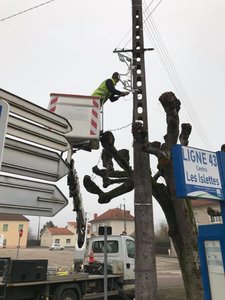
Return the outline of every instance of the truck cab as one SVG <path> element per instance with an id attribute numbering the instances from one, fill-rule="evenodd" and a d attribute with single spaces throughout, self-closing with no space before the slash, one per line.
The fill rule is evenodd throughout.
<path id="1" fill-rule="evenodd" d="M 107 237 L 107 263 L 109 267 L 108 270 L 111 274 L 120 275 L 123 277 L 123 290 L 134 290 L 135 271 L 134 273 L 135 263 L 135 242 L 133 238 L 125 235 L 111 235 Z M 95 270 L 102 272 L 103 269 L 99 268 L 95 268 L 96 265 L 103 265 L 104 261 L 104 236 L 96 236 L 88 239 L 87 244 L 87 248 L 85 258 L 85 262 L 84 266 L 85 270 Z"/>

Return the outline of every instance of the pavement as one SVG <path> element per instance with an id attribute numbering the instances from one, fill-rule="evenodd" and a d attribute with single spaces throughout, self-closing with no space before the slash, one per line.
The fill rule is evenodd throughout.
<path id="1" fill-rule="evenodd" d="M 18 255 L 18 259 L 48 259 L 48 265 L 50 270 L 58 270 L 63 271 L 68 270 L 72 270 L 73 266 L 74 249 L 70 248 L 60 251 L 51 251 L 47 248 L 39 247 L 35 247 L 33 248 L 19 249 Z M 176 257 L 169 256 L 164 255 L 164 256 L 156 256 L 158 288 L 177 286 L 183 287 L 183 283 L 178 261 Z M 10 257 L 13 259 L 17 259 L 17 249 L 10 249 L 0 249 L 0 257 Z"/>

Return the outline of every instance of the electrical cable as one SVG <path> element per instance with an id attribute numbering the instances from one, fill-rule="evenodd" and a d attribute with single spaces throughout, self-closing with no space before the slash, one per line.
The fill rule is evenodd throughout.
<path id="1" fill-rule="evenodd" d="M 131 29 L 123 36 L 125 37 L 121 40 L 116 48 L 120 48 L 120 46 L 128 35 L 130 34 L 132 30 Z M 152 14 L 163 0 L 160 0 L 158 4 L 151 10 L 150 14 Z M 122 49 L 126 48 L 129 43 L 132 39 L 133 38 L 129 38 L 129 39 L 125 44 L 123 48 L 122 46 Z M 146 10 L 152 5 L 155 0 L 152 0 L 150 3 L 144 11 L 143 13 L 144 15 L 145 11 Z"/>
<path id="2" fill-rule="evenodd" d="M 126 125 L 115 129 L 110 129 L 106 131 L 116 131 L 121 130 L 128 127 L 132 125 L 132 123 L 130 123 Z"/>
<path id="3" fill-rule="evenodd" d="M 181 81 L 166 47 L 151 16 L 152 14 L 163 0 L 160 0 L 155 7 L 148 12 L 148 10 L 153 3 L 155 1 L 153 0 L 149 4 L 144 6 L 143 16 L 146 15 L 143 23 L 145 23 L 147 32 L 151 37 L 150 40 L 152 40 L 155 45 L 155 49 L 160 59 L 163 66 L 169 77 L 184 105 L 190 118 L 200 137 L 204 144 L 211 145 L 206 135 L 196 114 L 191 104 L 190 98 L 189 98 L 187 93 Z M 131 40 L 131 37 L 123 48 L 124 49 Z M 132 31 L 130 29 L 129 33 Z"/>
<path id="4" fill-rule="evenodd" d="M 4 18 L 0 19 L 0 22 L 4 21 L 8 19 L 12 18 L 25 13 L 40 7 L 50 3 L 56 0 L 50 0 L 45 2 L 30 8 L 19 12 Z"/>
<path id="5" fill-rule="evenodd" d="M 148 14 L 143 23 L 147 23 L 147 33 L 151 36 L 153 41 L 156 45 L 156 49 L 161 59 L 162 63 L 172 82 L 175 88 L 178 93 L 182 98 L 185 107 L 193 123 L 197 130 L 200 137 L 205 144 L 211 144 L 206 140 L 208 140 L 206 136 L 198 118 L 193 108 L 192 108 L 190 100 L 188 96 L 180 79 L 163 41 L 154 22 L 152 18 L 150 18 L 153 13 L 163 0 L 160 0 L 157 4 Z M 4 18 L 0 19 L 0 23 L 1 22 L 32 10 L 55 1 L 56 0 L 50 0 L 30 8 L 14 14 Z M 154 0 L 152 0 L 148 6 L 144 9 L 143 16 L 152 4 L 153 4 Z M 130 38 L 123 48 L 125 48 L 131 40 Z M 125 37 L 129 34 L 131 30 L 125 35 Z M 122 43 L 123 39 L 122 41 L 119 43 Z M 121 127 L 121 129 L 123 128 L 125 127 Z M 120 130 L 116 129 L 114 130 Z"/>
<path id="6" fill-rule="evenodd" d="M 147 32 L 151 37 L 150 39 L 155 43 L 156 47 L 156 51 L 160 57 L 161 61 L 173 84 L 176 90 L 181 97 L 185 107 L 198 133 L 204 144 L 210 144 L 203 129 L 202 128 L 200 122 L 191 105 L 191 102 L 177 73 L 171 58 L 160 35 L 156 26 L 153 20 L 150 16 L 151 16 L 152 12 L 146 17 L 145 22 L 147 22 Z"/>

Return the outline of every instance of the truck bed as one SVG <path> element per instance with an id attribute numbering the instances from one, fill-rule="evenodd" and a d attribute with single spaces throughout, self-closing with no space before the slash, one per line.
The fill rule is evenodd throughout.
<path id="1" fill-rule="evenodd" d="M 19 282 L 9 282 L 5 283 L 0 281 L 0 288 L 1 294 L 5 288 L 9 297 L 4 299 L 33 299 L 33 296 L 36 296 L 35 291 L 42 291 L 41 294 L 47 292 L 47 296 L 50 291 L 54 290 L 56 286 L 67 286 L 71 289 L 73 286 L 82 286 L 83 293 L 82 300 L 95 299 L 104 298 L 103 283 L 104 279 L 104 275 L 100 275 L 84 273 L 78 273 L 74 272 L 69 274 L 63 275 L 48 275 L 46 280 L 33 281 Z M 111 275 L 111 274 L 107 276 L 108 280 L 108 289 L 107 296 L 115 296 L 120 294 L 121 292 L 120 284 L 117 284 L 120 282 L 121 276 L 117 275 Z M 21 293 L 25 293 L 26 297 L 14 298 L 21 294 Z M 32 295 L 30 298 L 26 295 Z"/>
<path id="2" fill-rule="evenodd" d="M 70 274 L 64 275 L 49 275 L 47 276 L 47 280 L 40 281 L 16 282 L 17 283 L 12 282 L 8 282 L 5 284 L 9 287 L 23 286 L 34 285 L 39 285 L 55 283 L 62 282 L 73 282 L 85 280 L 89 281 L 96 280 L 101 280 L 105 277 L 102 275 L 91 275 L 87 273 L 77 273 L 75 272 Z M 108 279 L 120 278 L 119 277 L 121 276 L 115 275 L 108 275 Z M 0 282 L 0 286 L 3 286 L 4 284 L 1 280 Z"/>

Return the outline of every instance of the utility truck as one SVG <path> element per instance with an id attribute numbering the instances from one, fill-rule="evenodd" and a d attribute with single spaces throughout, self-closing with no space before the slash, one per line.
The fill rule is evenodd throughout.
<path id="1" fill-rule="evenodd" d="M 1 212 L 41 216 L 53 216 L 68 203 L 56 186 L 40 182 L 24 179 L 24 177 L 33 177 L 38 179 L 56 181 L 67 173 L 70 196 L 73 200 L 77 224 L 77 240 L 74 257 L 74 270 L 62 275 L 55 273 L 49 272 L 47 259 L 35 260 L 20 260 L 7 257 L 0 257 L 0 299 L 7 300 L 23 300 L 27 299 L 40 300 L 77 300 L 105 298 L 106 290 L 108 298 L 112 296 L 116 299 L 132 299 L 134 295 L 134 239 L 125 235 L 100 236 L 87 239 L 87 221 L 85 216 L 78 178 L 74 165 L 73 155 L 78 148 L 90 151 L 99 147 L 100 125 L 100 101 L 97 97 L 60 94 L 52 94 L 48 111 L 6 91 L 0 89 L 0 105 L 7 103 L 9 107 L 9 114 L 2 163 L 2 171 L 24 176 L 21 178 L 0 176 L 0 185 L 1 201 L 5 200 L 5 203 L 0 202 Z M 64 153 L 68 153 L 66 159 L 62 159 Z M 61 151 L 60 159 L 56 152 Z M 42 147 L 36 146 L 37 141 Z M 103 269 L 108 271 L 103 273 Z"/>
<path id="2" fill-rule="evenodd" d="M 47 260 L 12 260 L 8 258 L 0 258 L 0 266 L 2 279 L 0 285 L 1 299 L 13 300 L 38 299 L 70 300 L 99 299 L 103 299 L 104 295 L 104 240 L 103 235 L 89 239 L 86 251 L 86 257 L 82 270 L 78 271 L 73 271 L 64 275 L 48 274 Z M 113 295 L 115 299 L 134 299 L 134 240 L 130 237 L 122 235 L 118 236 L 107 236 L 107 274 L 107 294 L 110 300 Z"/>

